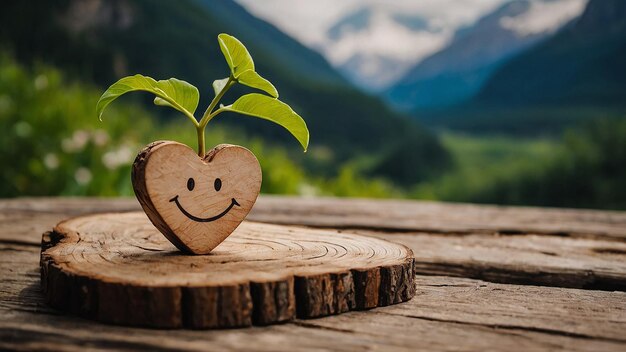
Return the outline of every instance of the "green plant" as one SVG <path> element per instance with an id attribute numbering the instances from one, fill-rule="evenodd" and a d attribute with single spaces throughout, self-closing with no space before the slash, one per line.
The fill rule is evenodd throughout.
<path id="1" fill-rule="evenodd" d="M 199 121 L 194 115 L 199 102 L 199 92 L 197 88 L 187 82 L 174 78 L 157 81 L 150 77 L 139 75 L 124 77 L 109 87 L 100 98 L 96 108 L 98 116 L 101 120 L 104 109 L 114 100 L 125 93 L 133 91 L 144 91 L 152 93 L 156 96 L 154 100 L 155 105 L 171 107 L 181 112 L 193 123 L 197 133 L 198 149 L 198 156 L 205 156 L 205 128 L 209 121 L 222 112 L 232 112 L 264 119 L 277 123 L 289 131 L 298 141 L 306 151 L 309 141 L 309 134 L 306 124 L 302 118 L 286 104 L 278 99 L 278 92 L 272 84 L 256 72 L 252 58 L 243 44 L 234 37 L 223 33 L 218 35 L 218 42 L 222 52 L 231 71 L 229 77 L 213 81 L 213 87 L 215 95 Z M 237 83 L 263 91 L 270 96 L 254 93 L 243 95 L 230 105 L 218 105 L 225 93 Z"/>

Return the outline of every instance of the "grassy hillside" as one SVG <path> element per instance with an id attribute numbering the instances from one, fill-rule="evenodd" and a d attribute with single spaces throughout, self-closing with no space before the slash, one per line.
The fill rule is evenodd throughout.
<path id="1" fill-rule="evenodd" d="M 230 0 L 157 2 L 142 0 L 127 0 L 104 2 L 59 0 L 30 2 L 16 1 L 3 2 L 0 17 L 1 26 L 0 40 L 13 49 L 19 61 L 30 62 L 40 60 L 54 64 L 76 77 L 105 86 L 122 76 L 135 73 L 142 73 L 157 78 L 178 77 L 198 86 L 203 94 L 201 105 L 208 104 L 212 94 L 211 84 L 213 80 L 225 77 L 228 71 L 216 41 L 217 33 L 224 32 L 234 34 L 246 44 L 255 60 L 259 72 L 274 82 L 281 94 L 281 99 L 287 102 L 306 119 L 311 133 L 311 154 L 323 149 L 327 156 L 322 166 L 308 165 L 313 168 L 332 168 L 347 160 L 363 153 L 385 153 L 389 147 L 388 141 L 420 140 L 444 158 L 446 154 L 434 137 L 404 117 L 392 112 L 378 99 L 364 94 L 349 85 L 317 54 L 299 44 L 270 25 L 251 16 Z M 231 117 L 225 114 L 212 123 L 242 126 L 248 131 L 272 141 L 290 146 L 290 150 L 298 151 L 295 143 L 285 131 L 265 122 L 247 118 Z M 437 168 L 442 162 L 414 153 L 407 162 L 425 168 Z M 225 102 L 232 101 L 241 90 L 234 90 L 227 94 Z M 316 159 L 306 157 L 306 163 L 317 163 Z"/>
<path id="2" fill-rule="evenodd" d="M 416 198 L 481 203 L 612 209 L 626 209 L 626 119 L 596 118 L 570 128 L 559 139 L 531 138 L 512 138 L 508 136 L 484 137 L 447 133 L 443 135 L 444 143 L 454 156 L 454 167 L 442 175 L 414 186 L 411 196 Z"/>

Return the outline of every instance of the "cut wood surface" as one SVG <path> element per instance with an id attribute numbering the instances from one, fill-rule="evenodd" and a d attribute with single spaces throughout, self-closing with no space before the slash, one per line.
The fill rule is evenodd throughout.
<path id="1" fill-rule="evenodd" d="M 409 300 L 414 294 L 413 253 L 404 246 L 370 237 L 289 226 L 245 222 L 211 254 L 202 256 L 182 254 L 153 227 L 143 212 L 88 215 L 66 220 L 44 235 L 41 254 L 42 286 L 47 300 L 53 307 L 89 318 L 117 324 L 166 328 L 219 328 L 270 324 L 299 318 L 311 318 L 399 303 Z"/>
<path id="2" fill-rule="evenodd" d="M 48 306 L 40 290 L 39 258 L 41 234 L 63 219 L 85 213 L 139 210 L 135 199 L 104 199 L 39 198 L 0 200 L 0 349 L 38 350 L 265 350 L 269 351 L 318 350 L 420 350 L 621 351 L 626 350 L 626 294 L 621 291 L 603 291 L 559 287 L 568 286 L 614 290 L 624 286 L 625 277 L 622 271 L 626 258 L 623 245 L 626 234 L 626 212 L 504 207 L 405 201 L 343 200 L 261 196 L 248 219 L 321 228 L 326 232 L 372 236 L 405 245 L 415 251 L 417 271 L 437 276 L 416 276 L 416 296 L 406 303 L 314 319 L 296 319 L 288 324 L 229 330 L 156 330 L 105 325 L 64 314 Z M 588 278 L 612 276 L 611 287 L 600 287 Z"/>

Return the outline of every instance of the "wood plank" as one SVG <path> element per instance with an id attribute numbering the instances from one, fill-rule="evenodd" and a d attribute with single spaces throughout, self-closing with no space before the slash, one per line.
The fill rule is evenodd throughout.
<path id="1" fill-rule="evenodd" d="M 626 242 L 540 235 L 458 234 L 405 233 L 395 234 L 362 230 L 348 230 L 364 235 L 372 236 L 400 243 L 412 249 L 415 255 L 415 272 L 424 275 L 441 275 L 472 278 L 501 283 L 541 285 L 562 287 L 626 291 Z"/>
<path id="2" fill-rule="evenodd" d="M 68 351 L 85 349 L 204 350 L 210 348 L 220 350 L 313 350 L 330 349 L 343 351 L 372 349 L 377 350 L 515 350 L 622 351 L 626 346 L 626 295 L 621 292 L 588 291 L 572 289 L 494 284 L 476 280 L 438 277 L 417 277 L 418 296 L 411 301 L 396 306 L 379 308 L 365 312 L 353 312 L 338 316 L 309 320 L 298 320 L 294 323 L 269 327 L 212 331 L 177 330 L 173 331 L 114 327 L 63 315 L 47 307 L 39 290 L 38 260 L 40 251 L 34 246 L 0 243 L 0 275 L 3 283 L 0 292 L 0 349 L 32 349 Z"/>
<path id="3" fill-rule="evenodd" d="M 490 283 L 471 279 L 453 279 L 446 277 L 417 276 L 416 284 L 418 288 L 418 298 L 398 307 L 390 307 L 383 311 L 388 314 L 409 316 L 442 321 L 456 321 L 466 324 L 478 324 L 506 329 L 523 328 L 543 332 L 626 342 L 626 292 L 607 292 L 559 288 L 548 288 L 536 286 L 522 286 Z"/>
<path id="4" fill-rule="evenodd" d="M 626 245 L 619 238 L 598 232 L 600 236 L 568 236 L 544 232 L 540 234 L 521 232 L 459 232 L 432 231 L 428 233 L 387 228 L 386 231 L 349 230 L 401 243 L 413 249 L 416 257 L 416 270 L 422 274 L 460 276 L 487 280 L 493 282 L 542 285 L 610 290 L 624 290 L 626 285 Z M 140 205 L 134 199 L 58 198 L 0 200 L 0 241 L 39 245 L 41 233 L 50 229 L 60 220 L 86 212 L 138 210 Z M 265 196 L 260 199 L 258 207 L 261 213 L 267 212 L 268 203 L 284 200 L 281 204 L 293 204 L 293 209 L 299 209 L 290 221 L 285 220 L 291 214 L 289 209 L 275 209 L 271 217 L 264 217 L 267 221 L 276 219 L 279 223 L 302 222 L 318 226 L 318 220 L 330 221 L 313 201 L 294 198 Z M 578 213 L 589 229 L 602 230 L 604 220 L 612 230 L 624 213 L 614 212 L 592 212 L 573 210 L 545 210 L 545 214 L 541 215 L 543 208 L 522 208 L 529 214 L 533 213 L 539 223 L 548 218 L 551 212 Z M 371 201 L 319 199 L 320 204 L 344 204 L 340 211 L 355 212 L 359 205 Z M 448 206 L 454 209 L 460 205 L 434 204 L 408 201 L 410 207 L 419 208 L 422 203 L 427 207 L 435 206 L 445 210 Z M 457 214 L 461 222 L 470 220 L 472 212 L 480 212 L 481 206 L 468 205 L 471 211 Z M 363 214 L 351 226 L 367 228 L 367 219 L 363 220 Z M 305 216 L 304 204 L 311 208 L 309 217 Z M 441 217 L 446 218 L 452 216 L 442 209 Z M 346 225 L 346 219 L 338 218 L 342 225 Z M 382 205 L 397 201 L 380 201 Z M 565 217 L 563 221 L 574 221 Z M 620 232 L 611 232 L 616 236 Z"/>
<path id="5" fill-rule="evenodd" d="M 319 227 L 377 229 L 391 232 L 412 231 L 448 233 L 485 233 L 518 234 L 529 233 L 579 237 L 602 238 L 622 241 L 626 241 L 626 212 L 527 207 L 514 207 L 404 200 L 380 200 L 336 198 L 311 198 L 272 196 L 265 196 L 259 199 L 258 204 L 251 213 L 251 219 L 264 222 L 298 224 Z"/>
<path id="6" fill-rule="evenodd" d="M 142 210 L 136 199 L 126 198 L 74 198 L 60 197 L 58 198 L 29 198 L 7 199 L 0 200 L 0 241 L 9 242 L 29 243 L 38 246 L 41 241 L 41 234 L 52 229 L 57 223 L 67 218 L 85 214 L 103 212 L 120 212 Z"/>
<path id="7" fill-rule="evenodd" d="M 525 207 L 511 207 L 420 201 L 323 198 L 309 198 L 261 195 L 251 213 L 248 219 L 256 221 L 273 223 L 303 225 L 318 227 L 384 230 L 390 232 L 422 232 L 459 234 L 474 233 L 523 234 L 527 233 L 626 241 L 626 212 Z M 7 200 L 0 200 L 0 214 L 14 214 L 21 217 L 46 214 L 78 215 L 87 213 L 115 211 L 130 211 L 140 209 L 138 202 L 131 198 L 65 198 L 26 198 Z M 34 236 L 34 242 L 38 242 L 38 236 Z M 0 217 L 0 227 L 4 219 Z"/>

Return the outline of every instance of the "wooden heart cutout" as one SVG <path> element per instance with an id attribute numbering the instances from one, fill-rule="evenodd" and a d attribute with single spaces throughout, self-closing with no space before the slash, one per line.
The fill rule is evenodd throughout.
<path id="1" fill-rule="evenodd" d="M 136 196 L 148 217 L 158 230 L 180 250 L 196 254 L 207 254 L 231 234 L 248 214 L 255 202 L 260 191 L 262 176 L 260 165 L 254 154 L 247 149 L 240 146 L 223 144 L 217 146 L 208 152 L 202 159 L 188 146 L 172 141 L 157 141 L 146 146 L 138 155 L 133 165 L 132 182 Z"/>

